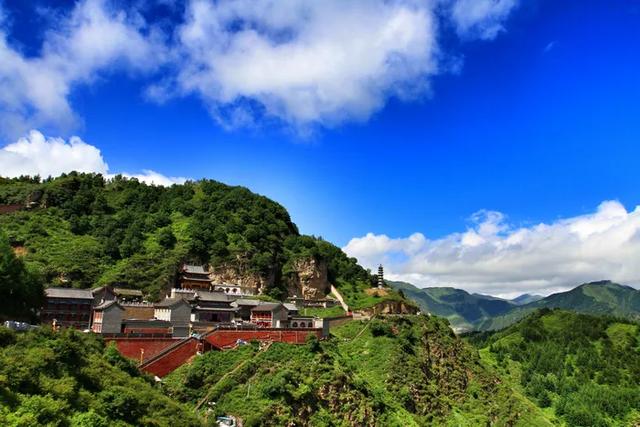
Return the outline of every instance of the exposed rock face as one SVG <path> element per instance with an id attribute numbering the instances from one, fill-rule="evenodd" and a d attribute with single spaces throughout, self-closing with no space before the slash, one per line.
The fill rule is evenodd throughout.
<path id="1" fill-rule="evenodd" d="M 265 291 L 265 289 L 273 284 L 275 280 L 275 272 L 273 272 L 267 277 L 263 277 L 256 273 L 242 271 L 239 268 L 227 266 L 221 266 L 217 268 L 214 268 L 210 275 L 213 283 L 231 283 L 237 285 L 254 289 L 256 293 L 261 294 Z"/>
<path id="2" fill-rule="evenodd" d="M 401 301 L 384 301 L 377 304 L 372 307 L 361 310 L 361 312 L 369 315 L 388 314 L 415 314 L 418 312 L 418 308 L 405 302 Z"/>
<path id="3" fill-rule="evenodd" d="M 314 258 L 300 259 L 294 262 L 294 268 L 295 272 L 289 283 L 289 294 L 293 296 L 302 297 L 308 300 L 316 300 L 325 298 L 330 289 L 330 284 L 328 280 L 327 264 L 323 261 L 318 261 Z"/>

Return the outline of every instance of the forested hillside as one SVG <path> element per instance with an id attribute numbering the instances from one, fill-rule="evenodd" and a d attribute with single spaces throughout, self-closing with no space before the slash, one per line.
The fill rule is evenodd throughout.
<path id="1" fill-rule="evenodd" d="M 502 314 L 507 313 L 517 305 L 507 300 L 479 294 L 471 294 L 463 290 L 449 287 L 438 287 L 418 288 L 410 283 L 402 282 L 386 281 L 393 288 L 401 291 L 408 297 L 418 304 L 422 311 L 447 318 L 453 327 L 458 331 L 475 329 L 477 325 Z"/>
<path id="2" fill-rule="evenodd" d="M 0 425 L 9 427 L 30 426 L 117 427 L 138 426 L 201 426 L 201 420 L 185 405 L 179 404 L 167 397 L 155 386 L 152 378 L 141 375 L 133 363 L 123 358 L 114 347 L 105 347 L 101 339 L 94 335 L 81 333 L 71 329 L 56 333 L 44 328 L 24 334 L 17 335 L 10 330 L 0 327 Z"/>
<path id="3" fill-rule="evenodd" d="M 483 361 L 497 369 L 503 379 L 522 391 L 540 406 L 571 426 L 631 426 L 640 425 L 640 329 L 638 324 L 610 317 L 599 317 L 558 310 L 542 309 L 503 331 L 495 333 L 481 333 L 470 338 L 481 350 Z"/>
<path id="4" fill-rule="evenodd" d="M 419 288 L 409 283 L 386 281 L 390 286 L 403 292 L 405 296 L 413 300 L 425 312 L 447 318 L 457 331 L 482 330 L 499 330 L 505 328 L 541 308 L 560 308 L 588 314 L 617 316 L 633 320 L 640 320 L 640 291 L 633 288 L 608 281 L 593 282 L 580 285 L 573 289 L 543 297 L 525 294 L 513 300 L 507 300 L 479 294 L 470 294 L 463 290 L 445 287 L 437 287 Z"/>
<path id="5" fill-rule="evenodd" d="M 370 324 L 355 321 L 332 330 L 334 337 L 326 341 L 311 340 L 304 347 L 275 343 L 263 351 L 256 345 L 247 345 L 227 352 L 211 352 L 182 367 L 164 379 L 166 393 L 179 401 L 200 406 L 200 411 L 210 407 L 217 414 L 230 414 L 240 417 L 247 427 L 260 425 L 269 426 L 299 425 L 304 426 L 416 426 L 439 425 L 474 426 L 484 425 L 505 426 L 540 426 L 551 425 L 544 414 L 534 404 L 502 382 L 493 371 L 482 366 L 477 351 L 455 336 L 445 320 L 420 316 L 375 318 Z"/>
<path id="6" fill-rule="evenodd" d="M 503 314 L 497 315 L 477 324 L 477 328 L 483 330 L 497 330 L 505 328 L 538 309 L 543 308 L 559 308 L 588 314 L 617 316 L 633 320 L 640 320 L 640 291 L 633 288 L 608 281 L 601 281 L 583 284 L 569 291 L 553 294 L 534 302 L 516 307 Z"/>
<path id="7" fill-rule="evenodd" d="M 111 284 L 142 289 L 152 299 L 173 282 L 180 264 L 185 261 L 231 267 L 241 274 L 254 274 L 264 278 L 267 284 L 266 292 L 277 299 L 286 296 L 286 281 L 293 261 L 299 258 L 312 256 L 327 262 L 329 280 L 338 285 L 360 283 L 369 286 L 372 276 L 335 246 L 319 238 L 301 235 L 284 207 L 243 187 L 231 187 L 215 181 L 205 180 L 167 187 L 153 186 L 120 177 L 107 181 L 101 175 L 71 173 L 52 179 L 42 180 L 38 178 L 0 179 L 0 205 L 19 204 L 30 208 L 11 213 L 0 214 L 0 234 L 6 235 L 14 251 L 20 255 L 27 267 L 47 285 L 59 285 L 83 288 Z"/>

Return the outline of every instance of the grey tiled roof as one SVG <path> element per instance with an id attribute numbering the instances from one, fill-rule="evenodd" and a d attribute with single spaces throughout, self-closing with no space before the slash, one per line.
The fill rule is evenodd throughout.
<path id="1" fill-rule="evenodd" d="M 55 287 L 45 289 L 45 295 L 50 298 L 61 298 L 78 299 L 82 299 L 93 300 L 93 294 L 91 290 L 87 289 L 63 288 Z"/>
<path id="2" fill-rule="evenodd" d="M 240 298 L 235 301 L 235 304 L 239 306 L 257 306 L 263 303 L 263 302 L 259 300 L 253 299 Z"/>
<path id="3" fill-rule="evenodd" d="M 295 304 L 291 303 L 283 303 L 284 307 L 289 311 L 297 311 L 299 310 L 297 306 Z"/>
<path id="4" fill-rule="evenodd" d="M 265 303 L 257 306 L 251 309 L 251 311 L 273 311 L 282 306 L 282 304 L 280 303 Z"/>
<path id="5" fill-rule="evenodd" d="M 116 295 L 131 296 L 138 296 L 142 297 L 143 295 L 142 291 L 137 289 L 119 288 L 114 288 L 113 291 Z"/>
<path id="6" fill-rule="evenodd" d="M 105 301 L 100 304 L 93 309 L 98 310 L 103 310 L 115 304 L 116 306 L 122 310 L 124 310 L 115 300 L 111 300 L 109 301 Z"/>
<path id="7" fill-rule="evenodd" d="M 181 298 L 167 298 L 162 301 L 158 303 L 155 304 L 155 307 L 162 308 L 169 308 L 182 302 L 189 304 L 188 303 L 185 299 Z"/>
<path id="8" fill-rule="evenodd" d="M 203 266 L 199 265 L 191 265 L 185 264 L 183 267 L 183 271 L 187 273 L 202 274 L 208 274 L 208 271 L 205 270 Z"/>
<path id="9" fill-rule="evenodd" d="M 196 291 L 194 295 L 189 297 L 190 299 L 194 299 L 197 297 L 198 300 L 205 301 L 226 302 L 230 302 L 236 299 L 222 292 L 198 291 Z"/>

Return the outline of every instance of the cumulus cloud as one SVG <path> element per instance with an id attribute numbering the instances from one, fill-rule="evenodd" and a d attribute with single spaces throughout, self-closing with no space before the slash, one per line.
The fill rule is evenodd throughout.
<path id="1" fill-rule="evenodd" d="M 168 25 L 164 18 L 157 22 L 147 22 L 140 2 L 112 2 L 108 0 L 79 0 L 67 14 L 51 20 L 56 28 L 45 29 L 42 44 L 35 55 L 27 55 L 11 43 L 9 24 L 0 15 L 0 132 L 13 137 L 33 128 L 49 127 L 66 132 L 80 122 L 69 100 L 74 88 L 109 76 L 114 69 L 147 74 L 145 93 L 148 99 L 163 102 L 172 97 L 194 95 L 203 100 L 214 118 L 229 127 L 252 125 L 258 119 L 275 119 L 298 128 L 316 124 L 331 126 L 347 121 L 365 121 L 391 98 L 414 99 L 429 93 L 430 77 L 450 70 L 452 61 L 438 46 L 442 28 L 449 28 L 452 21 L 460 37 L 490 39 L 503 30 L 503 24 L 516 4 L 516 0 L 330 0 L 319 1 L 289 0 L 190 0 L 186 2 L 184 15 Z"/>
<path id="2" fill-rule="evenodd" d="M 524 227 L 515 227 L 507 222 L 503 213 L 484 211 L 472 217 L 473 225 L 463 232 L 452 234 L 439 239 L 429 239 L 419 232 L 405 238 L 396 238 L 370 233 L 365 236 L 352 239 L 343 249 L 348 254 L 357 258 L 368 267 L 373 268 L 382 262 L 391 279 L 404 280 L 420 286 L 455 286 L 469 291 L 512 297 L 527 292 L 547 294 L 568 289 L 584 282 L 605 279 L 609 279 L 636 286 L 640 283 L 640 205 L 630 212 L 618 201 L 605 201 L 591 214 L 559 220 L 551 223 Z"/>
<path id="3" fill-rule="evenodd" d="M 486 40 L 494 39 L 504 28 L 503 23 L 517 5 L 517 0 L 454 0 L 451 5 L 451 17 L 457 32 L 462 38 L 478 38 Z"/>
<path id="4" fill-rule="evenodd" d="M 430 77 L 448 70 L 441 58 L 446 55 L 439 48 L 441 20 L 453 21 L 459 33 L 467 39 L 477 37 L 488 39 L 496 37 L 516 0 L 480 0 L 471 2 L 442 0 L 421 1 L 411 0 L 327 0 L 320 2 L 297 0 L 191 0 L 186 10 L 185 22 L 177 29 L 175 52 L 180 61 L 177 75 L 150 87 L 147 96 L 162 102 L 177 94 L 195 94 L 203 99 L 216 119 L 230 127 L 253 124 L 256 118 L 276 118 L 299 128 L 311 124 L 330 126 L 347 121 L 363 121 L 381 109 L 390 98 L 413 99 L 429 93 Z M 444 14 L 435 12 L 445 3 Z"/>
<path id="5" fill-rule="evenodd" d="M 143 36 L 144 22 L 139 16 L 130 16 L 121 10 L 111 10 L 103 0 L 84 0 L 77 3 L 73 10 L 53 29 L 45 31 L 44 41 L 38 55 L 30 57 L 10 45 L 5 22 L 0 19 L 0 102 L 0 130 L 6 135 L 16 136 L 35 126 L 54 126 L 61 129 L 69 129 L 76 125 L 78 120 L 69 102 L 69 95 L 75 85 L 92 82 L 103 71 L 110 71 L 116 68 L 138 71 L 146 71 L 156 66 L 163 57 L 157 34 L 152 31 Z"/>
<path id="6" fill-rule="evenodd" d="M 127 178 L 134 178 L 141 182 L 146 182 L 144 183 L 162 186 L 170 186 L 174 184 L 181 184 L 187 181 L 187 178 L 183 177 L 169 177 L 161 174 L 152 170 L 145 169 L 139 174 L 121 173 L 119 174 Z M 115 175 L 107 175 L 107 178 L 111 178 Z"/>
<path id="7" fill-rule="evenodd" d="M 32 130 L 28 135 L 0 149 L 0 176 L 7 177 L 18 177 L 24 175 L 46 177 L 59 175 L 73 171 L 88 173 L 100 173 L 109 179 L 116 175 L 109 173 L 109 168 L 98 148 L 86 143 L 80 138 L 75 136 L 66 141 L 61 138 L 47 138 L 40 131 Z M 187 178 L 179 177 L 168 177 L 151 170 L 144 170 L 141 174 L 119 173 L 125 177 L 134 178 L 146 183 L 165 186 L 185 182 Z"/>
<path id="8" fill-rule="evenodd" d="M 184 61 L 175 82 L 180 92 L 198 94 L 209 106 L 215 117 L 244 123 L 257 115 L 277 117 L 294 124 L 319 123 L 329 124 L 365 119 L 381 107 L 389 96 L 412 97 L 423 93 L 428 86 L 427 77 L 437 72 L 436 23 L 428 1 L 420 5 L 402 1 L 366 0 L 358 1 L 327 0 L 321 2 L 269 0 L 256 2 L 248 0 L 230 1 L 193 0 L 189 5 L 185 22 L 178 30 L 180 56 Z"/>

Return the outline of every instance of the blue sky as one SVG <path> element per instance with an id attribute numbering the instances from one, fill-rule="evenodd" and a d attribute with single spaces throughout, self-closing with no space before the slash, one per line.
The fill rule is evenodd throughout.
<path id="1" fill-rule="evenodd" d="M 54 53 L 85 71 L 56 71 L 68 86 L 54 107 L 39 115 L 33 99 L 14 104 L 0 95 L 0 111 L 15 113 L 18 118 L 2 124 L 2 145 L 11 145 L 35 128 L 47 138 L 69 139 L 73 134 L 100 151 L 110 173 L 152 170 L 169 177 L 210 178 L 251 188 L 284 204 L 303 233 L 319 235 L 341 246 L 370 233 L 398 242 L 417 232 L 427 237 L 418 253 L 432 253 L 431 243 L 458 239 L 485 224 L 497 224 L 494 235 L 503 240 L 516 231 L 598 216 L 600 203 L 615 199 L 631 217 L 638 202 L 640 138 L 640 29 L 640 5 L 633 1 L 552 1 L 478 0 L 488 6 L 472 15 L 469 0 L 424 2 L 398 1 L 399 7 L 433 13 L 432 22 L 417 13 L 403 16 L 397 38 L 407 37 L 412 44 L 388 48 L 406 64 L 385 72 L 374 65 L 364 77 L 346 68 L 335 74 L 346 86 L 324 80 L 334 69 L 329 67 L 321 77 L 310 77 L 317 93 L 329 93 L 334 101 L 317 100 L 309 107 L 280 80 L 262 82 L 255 71 L 265 64 L 251 64 L 228 53 L 210 74 L 196 76 L 207 62 L 199 57 L 222 48 L 176 35 L 200 0 L 169 9 L 160 2 L 140 2 L 135 10 L 121 4 L 97 1 L 71 2 L 26 2 L 3 0 L 5 43 L 27 61 L 47 57 L 42 43 L 48 39 Z M 84 3 L 112 14 L 124 10 L 128 18 L 120 23 L 141 35 L 140 50 L 117 49 L 111 58 L 88 59 L 76 52 L 69 16 Z M 384 259 L 398 277 L 427 284 L 468 282 L 468 288 L 509 294 L 518 280 L 492 276 L 490 281 L 503 283 L 493 288 L 477 278 L 446 277 L 408 265 L 417 252 L 404 248 L 368 250 L 351 246 L 348 251 L 371 264 Z M 558 281 L 549 277 L 515 288 L 545 292 L 597 274 L 617 276 L 635 285 L 639 273 L 606 269 L 586 273 L 574 266 L 580 272 Z M 272 43 L 298 42 L 303 50 L 317 34 L 329 47 L 334 40 L 320 31 L 309 31 L 295 18 L 282 35 L 270 35 Z M 227 65 L 250 70 L 241 75 L 259 82 L 259 88 L 223 75 Z M 268 20 L 257 12 L 246 20 L 258 28 Z M 383 9 L 369 18 L 373 24 L 395 12 Z M 353 97 L 343 95 L 344 87 L 356 87 Z M 235 20 L 245 19 L 247 11 L 239 7 Z M 419 32 L 421 23 L 431 22 L 426 35 Z M 309 56 L 292 57 L 307 66 Z M 363 13 L 353 1 L 353 16 Z M 486 212 L 500 212 L 498 222 Z M 373 75 L 376 83 L 359 84 Z M 172 50 L 172 58 L 155 59 Z M 144 44 L 151 40 L 157 47 L 147 49 Z M 282 79 L 296 79 L 284 70 Z M 67 105 L 70 113 L 58 114 Z"/>

